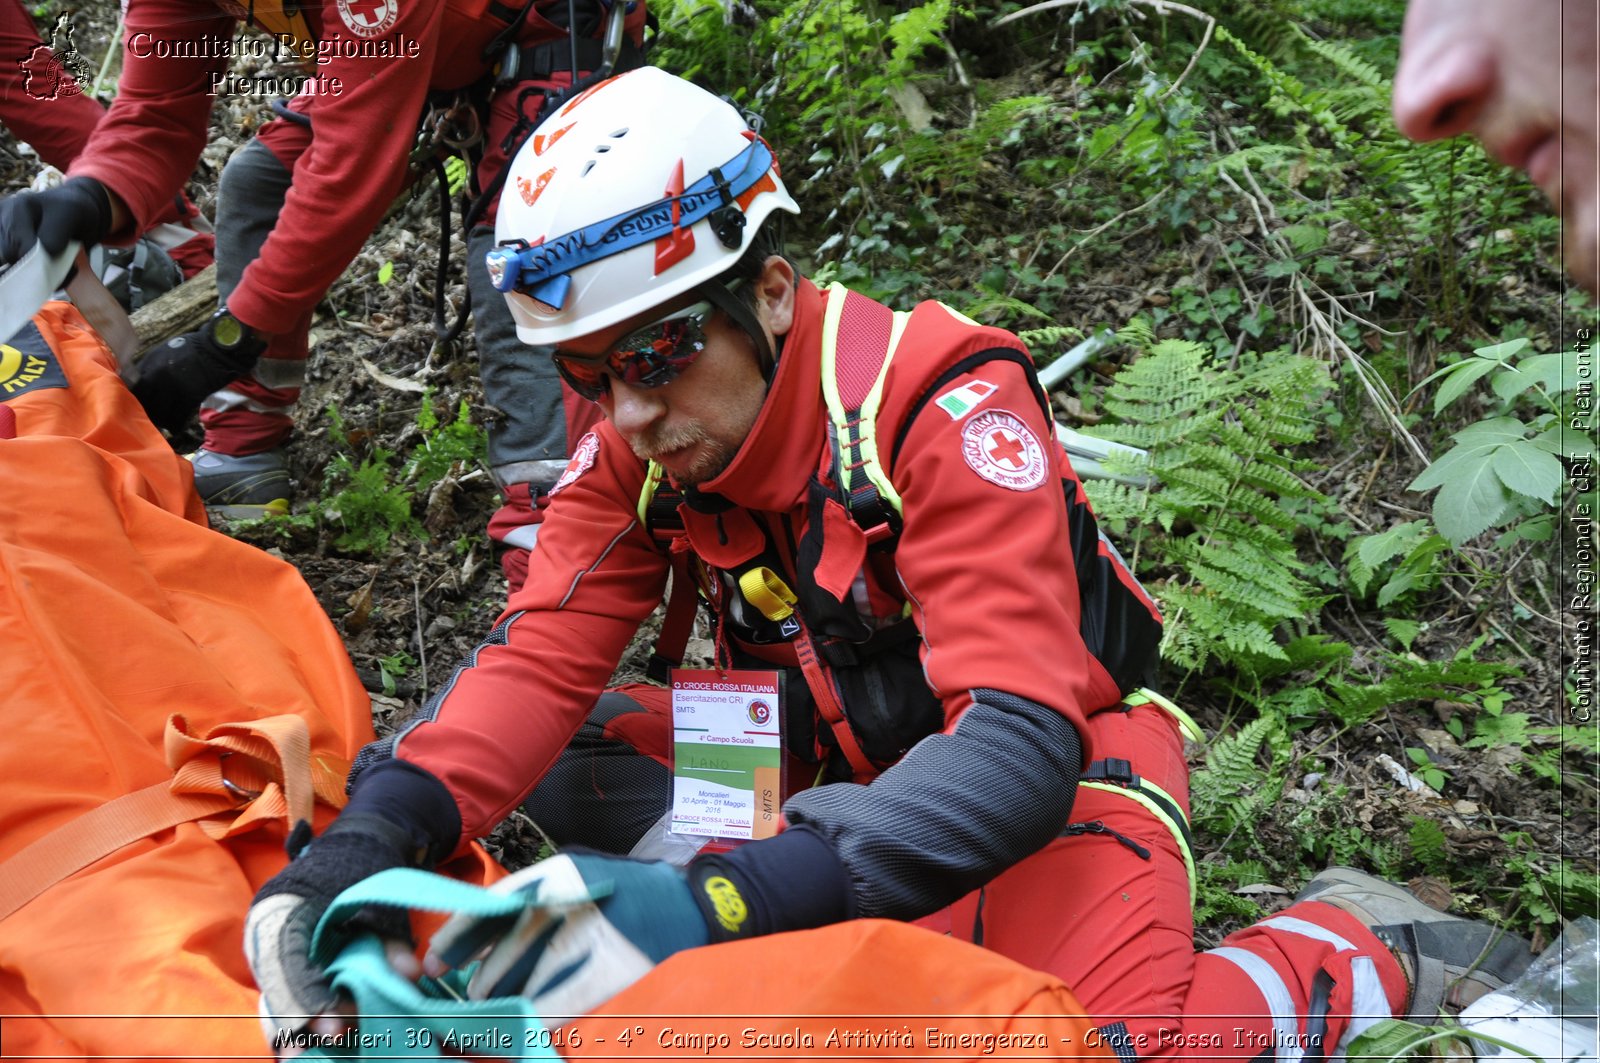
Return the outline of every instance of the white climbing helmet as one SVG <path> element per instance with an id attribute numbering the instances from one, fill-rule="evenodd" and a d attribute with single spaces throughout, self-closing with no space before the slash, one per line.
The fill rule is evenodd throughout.
<path id="1" fill-rule="evenodd" d="M 776 158 L 735 107 L 690 82 L 646 66 L 603 81 L 566 103 L 540 125 L 511 162 L 500 200 L 496 232 L 497 248 L 486 255 L 490 279 L 507 297 L 521 341 L 549 345 L 601 330 L 668 302 L 733 267 L 772 211 L 799 212 L 781 179 Z"/>

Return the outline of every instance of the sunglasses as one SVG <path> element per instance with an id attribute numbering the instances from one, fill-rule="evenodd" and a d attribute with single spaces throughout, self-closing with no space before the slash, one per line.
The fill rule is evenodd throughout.
<path id="1" fill-rule="evenodd" d="M 676 311 L 631 332 L 620 339 L 608 355 L 587 356 L 556 350 L 553 357 L 560 375 L 579 395 L 591 401 L 597 401 L 610 391 L 610 375 L 633 387 L 651 389 L 661 387 L 673 381 L 693 363 L 705 348 L 704 324 L 716 309 L 706 300 Z"/>

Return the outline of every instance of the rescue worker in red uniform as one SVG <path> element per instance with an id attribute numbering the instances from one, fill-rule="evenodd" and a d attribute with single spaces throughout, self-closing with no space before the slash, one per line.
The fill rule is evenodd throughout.
<path id="1" fill-rule="evenodd" d="M 87 61 L 75 49 L 70 15 L 58 15 L 52 28 L 52 42 L 44 43 L 31 16 L 19 0 L 0 0 L 0 127 L 31 146 L 44 165 L 65 171 L 81 152 L 106 112 L 79 79 L 88 73 Z M 212 263 L 214 241 L 210 233 L 191 228 L 199 212 L 181 191 L 173 194 L 143 232 L 143 240 L 118 256 L 114 271 L 106 263 L 92 262 L 126 310 L 132 311 Z"/>
<path id="2" fill-rule="evenodd" d="M 566 0 L 369 0 L 295 4 L 269 0 L 240 4 L 202 0 L 130 0 L 125 21 L 123 70 L 114 104 L 60 189 L 0 201 L 0 262 L 15 261 L 37 237 L 50 247 L 73 237 L 88 245 L 144 227 L 185 179 L 205 142 L 211 103 L 217 91 L 230 91 L 229 60 L 240 51 L 270 49 L 275 39 L 306 61 L 309 78 L 287 107 L 229 160 L 220 180 L 217 215 L 219 311 L 211 323 L 145 355 L 133 388 L 157 426 L 178 431 L 200 406 L 205 438 L 194 458 L 198 488 L 208 504 L 228 515 L 249 516 L 285 508 L 291 488 L 281 446 L 291 428 L 291 409 L 304 379 L 309 325 L 318 301 L 357 253 L 408 179 L 419 123 L 429 102 L 458 90 L 469 93 L 485 133 L 478 179 L 485 188 L 505 165 L 507 148 L 535 122 L 548 92 L 572 83 L 570 52 L 576 51 L 581 74 L 599 67 L 608 9 L 598 0 L 579 1 L 578 40 L 568 40 Z M 535 519 L 535 496 L 566 464 L 566 424 L 558 379 L 547 362 L 517 343 L 502 302 L 482 280 L 481 253 L 468 273 L 477 295 L 479 349 L 489 401 L 510 415 L 491 426 L 491 462 L 517 518 L 501 513 L 502 529 Z M 641 3 L 628 5 L 618 68 L 637 64 L 645 11 Z M 483 101 L 484 78 L 495 65 L 514 72 Z M 488 247 L 493 231 L 485 226 L 472 239 Z M 247 25 L 270 36 L 242 33 Z"/>
<path id="3" fill-rule="evenodd" d="M 1341 1046 L 1378 1016 L 1437 1008 L 1451 983 L 1487 953 L 1470 992 L 1503 978 L 1519 957 L 1486 926 L 1443 916 L 1360 874 L 1340 871 L 1312 885 L 1317 896 L 1199 956 L 1194 953 L 1182 713 L 1140 689 L 1154 667 L 1161 626 L 1154 607 L 1102 536 L 1064 453 L 1026 350 L 1016 337 L 927 302 L 904 316 L 839 287 L 819 291 L 781 255 L 781 214 L 796 212 L 769 149 L 734 107 L 666 73 L 644 68 L 601 83 L 557 110 L 509 171 L 543 190 L 535 201 L 503 208 L 489 274 L 508 295 L 523 340 L 549 346 L 567 382 L 606 412 L 555 487 L 529 579 L 494 629 L 411 724 L 357 758 L 346 811 L 258 894 L 245 943 L 271 1031 L 328 1010 L 332 995 L 305 955 L 310 928 L 341 888 L 382 868 L 436 862 L 523 804 L 558 844 L 582 845 L 513 875 L 508 885 L 571 901 L 554 920 L 453 921 L 434 937 L 427 963 L 437 970 L 489 950 L 471 990 L 480 996 L 524 992 L 545 1016 L 586 1012 L 680 949 L 870 916 L 920 921 L 1063 977 L 1122 1056 L 1253 1057 L 1277 1043 Z M 635 630 L 659 602 L 671 572 L 691 574 L 714 620 L 719 668 L 781 670 L 781 735 L 793 783 L 777 835 L 677 863 L 619 855 L 656 843 L 669 802 L 670 691 L 640 684 L 601 693 Z M 1399 924 L 1419 992 L 1368 924 Z M 837 447 L 828 438 L 836 404 L 850 407 Z"/>

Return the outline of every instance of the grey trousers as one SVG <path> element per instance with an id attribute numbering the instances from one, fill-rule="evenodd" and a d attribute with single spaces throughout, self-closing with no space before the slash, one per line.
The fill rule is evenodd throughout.
<path id="1" fill-rule="evenodd" d="M 466 271 L 473 302 L 474 333 L 485 400 L 496 412 L 489 420 L 487 459 L 500 486 L 524 482 L 545 486 L 557 480 L 566 465 L 568 450 L 561 382 L 545 347 L 533 347 L 519 341 L 505 297 L 489 284 L 483 254 L 494 246 L 492 229 L 481 225 L 469 235 Z M 215 226 L 219 301 L 226 302 L 275 226 L 294 174 L 268 149 L 254 138 L 230 156 L 219 181 Z M 279 336 L 265 361 L 303 359 L 306 339 L 304 334 Z M 268 379 L 262 382 L 280 387 L 297 381 Z"/>

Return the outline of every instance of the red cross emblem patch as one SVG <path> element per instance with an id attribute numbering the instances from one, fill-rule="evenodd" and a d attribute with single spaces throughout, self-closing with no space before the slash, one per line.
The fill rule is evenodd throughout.
<path id="1" fill-rule="evenodd" d="M 1021 418 L 1006 410 L 991 410 L 974 415 L 963 425 L 962 450 L 965 462 L 982 478 L 999 486 L 1018 491 L 1032 490 L 1045 482 L 1048 470 L 1044 449 L 1033 432 Z"/>
<path id="2" fill-rule="evenodd" d="M 337 0 L 337 8 L 343 22 L 350 32 L 363 39 L 370 39 L 383 35 L 394 26 L 398 18 L 398 0 Z"/>
<path id="3" fill-rule="evenodd" d="M 551 497 L 577 479 L 593 466 L 599 450 L 599 440 L 595 432 L 591 431 L 584 436 L 575 449 L 563 474 L 551 488 L 548 493 Z"/>

